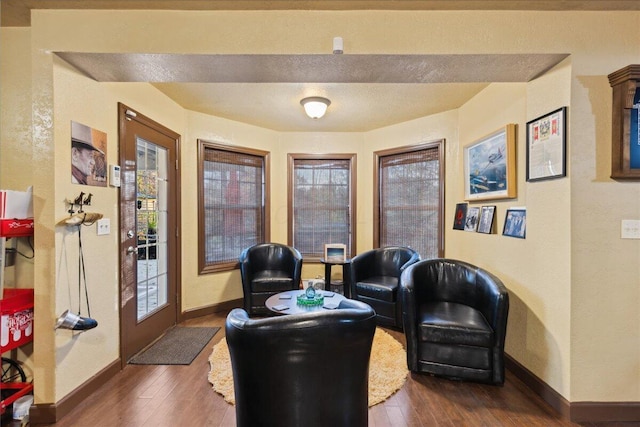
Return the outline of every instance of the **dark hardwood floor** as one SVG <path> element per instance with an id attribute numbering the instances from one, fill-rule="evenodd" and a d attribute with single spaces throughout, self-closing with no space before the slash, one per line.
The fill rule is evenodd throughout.
<path id="1" fill-rule="evenodd" d="M 184 322 L 184 326 L 219 326 L 223 327 L 190 366 L 153 366 L 129 365 L 75 409 L 53 426 L 60 427 L 100 427 L 121 426 L 140 427 L 199 426 L 235 426 L 235 409 L 214 392 L 206 377 L 210 369 L 208 361 L 212 346 L 224 337 L 224 314 L 201 317 Z M 564 420 L 550 407 L 508 371 L 504 387 L 452 381 L 424 375 L 411 374 L 403 388 L 386 401 L 369 409 L 369 426 L 434 426 L 438 427 L 483 426 L 542 426 L 625 427 L 638 426 L 640 423 L 592 423 L 576 424 Z M 404 344 L 404 336 L 400 332 L 389 330 L 387 331 Z M 19 426 L 20 422 L 14 421 L 10 426 Z"/>

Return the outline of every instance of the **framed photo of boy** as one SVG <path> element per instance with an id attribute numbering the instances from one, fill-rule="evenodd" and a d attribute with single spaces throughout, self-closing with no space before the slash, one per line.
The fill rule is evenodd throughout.
<path id="1" fill-rule="evenodd" d="M 527 123 L 526 179 L 528 182 L 541 180 L 552 179 L 566 176 L 566 107 L 562 107 L 543 116 L 537 118 Z"/>
<path id="2" fill-rule="evenodd" d="M 346 263 L 346 244 L 324 244 L 324 261 L 331 263 Z"/>
<path id="3" fill-rule="evenodd" d="M 526 208 L 510 208 L 512 209 L 507 209 L 503 231 L 503 235 L 506 236 L 520 238 L 524 239 L 526 236 Z"/>
<path id="4" fill-rule="evenodd" d="M 481 208 L 479 222 L 477 231 L 480 233 L 491 234 L 493 230 L 493 226 L 496 206 L 482 206 Z"/>

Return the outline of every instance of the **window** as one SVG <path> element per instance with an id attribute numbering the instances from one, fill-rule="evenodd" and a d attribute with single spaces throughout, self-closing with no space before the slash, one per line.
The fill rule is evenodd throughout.
<path id="1" fill-rule="evenodd" d="M 268 186 L 266 180 L 268 173 L 269 157 L 267 152 L 223 145 L 199 140 L 199 270 L 200 274 L 233 269 L 237 267 L 239 256 L 243 249 L 258 243 L 269 241 L 268 199 Z"/>
<path id="2" fill-rule="evenodd" d="M 374 205 L 374 246 L 379 247 L 395 245 L 410 247 L 419 252 L 423 259 L 444 256 L 444 228 L 443 223 L 444 201 L 444 140 L 413 147 L 406 147 L 374 153 L 376 167 Z"/>
<path id="3" fill-rule="evenodd" d="M 299 250 L 306 259 L 319 259 L 324 257 L 324 244 L 331 243 L 346 244 L 346 255 L 353 254 L 353 243 L 355 232 L 355 225 L 352 221 L 355 216 L 355 154 L 317 155 L 289 154 L 288 238 L 289 244 Z"/>

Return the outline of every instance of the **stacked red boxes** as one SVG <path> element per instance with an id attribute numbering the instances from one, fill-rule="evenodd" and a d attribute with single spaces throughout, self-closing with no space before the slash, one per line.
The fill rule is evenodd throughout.
<path id="1" fill-rule="evenodd" d="M 34 289 L 10 289 L 8 288 L 3 290 L 3 297 L 0 301 L 0 354 L 21 346 L 33 340 Z"/>

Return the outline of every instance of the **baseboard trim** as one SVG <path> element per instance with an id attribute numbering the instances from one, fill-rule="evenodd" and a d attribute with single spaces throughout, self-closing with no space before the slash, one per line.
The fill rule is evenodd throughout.
<path id="1" fill-rule="evenodd" d="M 96 391 L 115 375 L 121 371 L 121 364 L 120 359 L 117 359 L 95 375 L 90 378 L 58 402 L 51 404 L 36 404 L 31 406 L 29 413 L 29 419 L 31 424 L 51 424 L 55 423 L 70 412 L 89 396 Z"/>
<path id="2" fill-rule="evenodd" d="M 529 388 L 566 419 L 570 419 L 570 404 L 566 399 L 547 384 L 534 374 L 510 356 L 505 353 L 505 367 Z"/>
<path id="3" fill-rule="evenodd" d="M 118 359 L 110 364 L 93 376 L 62 399 L 56 403 L 35 404 L 31 406 L 29 413 L 29 419 L 31 424 L 52 424 L 57 422 L 79 405 L 85 399 L 102 386 L 112 377 L 121 371 L 121 361 Z M 193 310 L 188 310 L 182 313 L 181 320 L 191 319 L 210 314 L 228 311 L 237 307 L 242 307 L 243 303 L 243 299 L 236 299 Z"/>
<path id="4" fill-rule="evenodd" d="M 569 402 L 562 396 L 534 374 L 510 356 L 505 353 L 505 367 L 521 381 L 548 404 L 558 412 L 563 418 L 573 422 L 635 422 L 640 421 L 640 402 Z"/>
<path id="5" fill-rule="evenodd" d="M 571 422 L 640 422 L 640 402 L 573 402 L 571 405 Z"/>
<path id="6" fill-rule="evenodd" d="M 195 309 L 187 310 L 182 313 L 182 321 L 192 319 L 211 314 L 223 312 L 227 312 L 234 308 L 243 307 L 243 299 L 238 299 L 232 300 Z"/>

